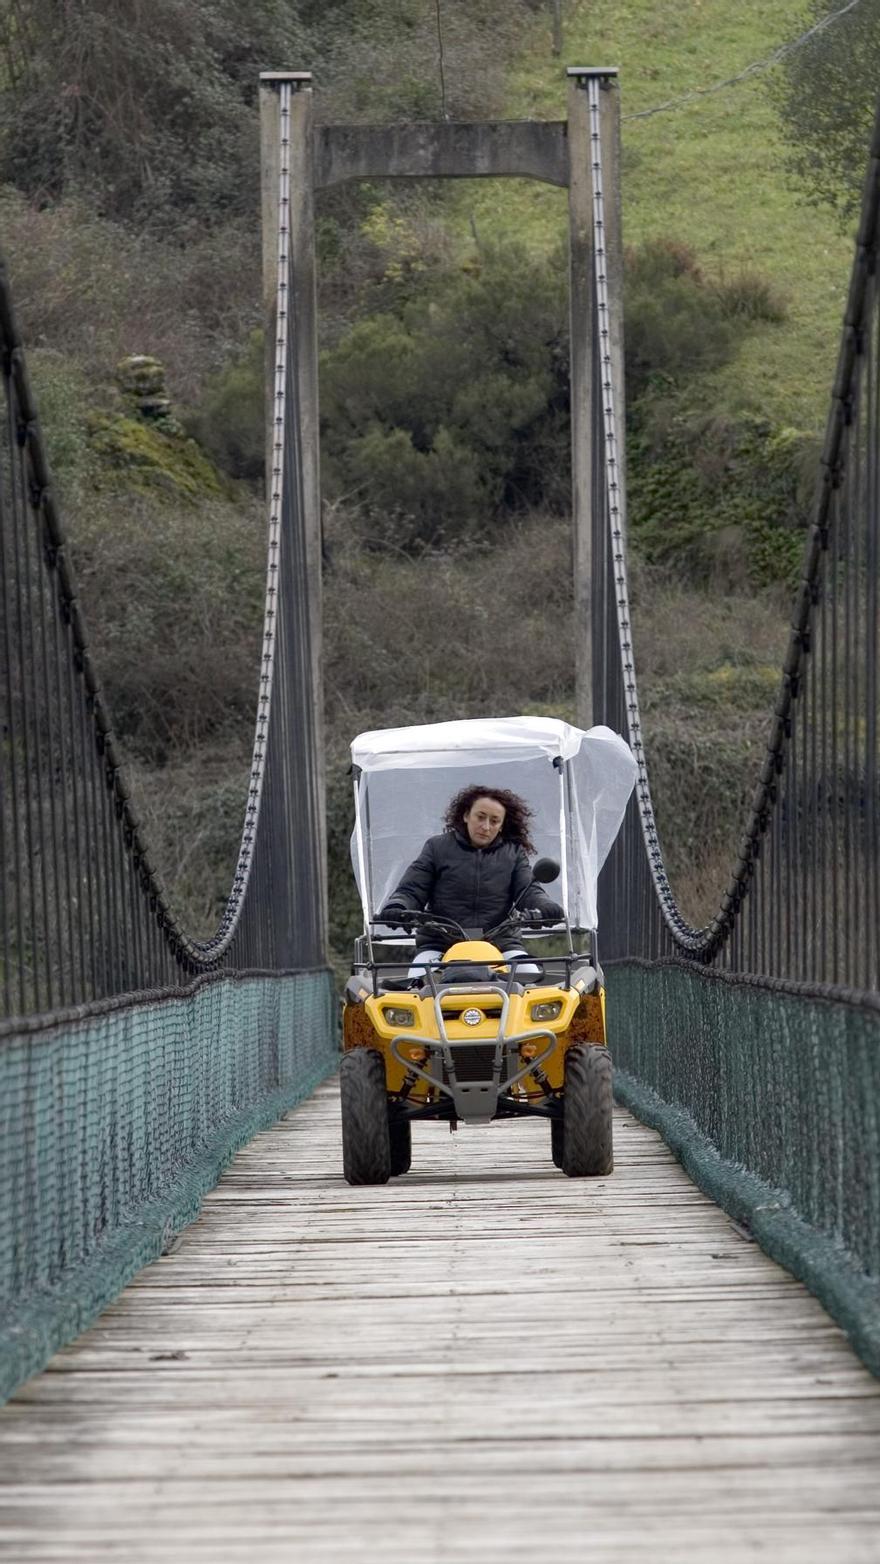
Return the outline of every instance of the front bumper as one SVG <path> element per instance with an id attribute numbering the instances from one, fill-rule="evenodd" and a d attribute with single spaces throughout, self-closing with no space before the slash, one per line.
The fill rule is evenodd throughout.
<path id="1" fill-rule="evenodd" d="M 511 1036 L 505 1036 L 501 1028 L 493 1041 L 434 1038 L 406 1033 L 391 1039 L 390 1050 L 397 1063 L 451 1100 L 452 1115 L 465 1123 L 487 1124 L 498 1115 L 499 1098 L 506 1096 L 525 1077 L 534 1074 L 556 1049 L 557 1035 L 548 1029 L 536 1028 Z M 545 1044 L 540 1051 L 523 1062 L 519 1052 L 521 1043 L 541 1041 Z M 410 1056 L 413 1046 L 424 1050 L 427 1056 L 421 1064 Z"/>

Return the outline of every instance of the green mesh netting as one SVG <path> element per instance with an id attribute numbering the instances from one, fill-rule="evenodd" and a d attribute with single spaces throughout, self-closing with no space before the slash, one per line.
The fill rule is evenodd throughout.
<path id="1" fill-rule="evenodd" d="M 696 1182 L 737 1220 L 746 1225 L 763 1248 L 807 1284 L 842 1327 L 869 1368 L 880 1376 L 880 1006 L 856 995 L 797 992 L 794 986 L 706 971 L 687 963 L 626 961 L 612 963 L 608 972 L 608 1032 L 615 1063 L 617 1095 L 637 1116 L 660 1131 Z"/>
<path id="2" fill-rule="evenodd" d="M 0 1039 L 0 1187 L 5 1192 L 0 1218 L 0 1401 L 46 1362 L 56 1348 L 83 1330 L 144 1264 L 158 1257 L 175 1233 L 197 1216 L 201 1201 L 237 1149 L 313 1089 L 336 1066 L 336 1005 L 331 974 L 322 971 L 273 977 L 224 976 L 201 982 L 185 994 L 116 1006 Z"/>

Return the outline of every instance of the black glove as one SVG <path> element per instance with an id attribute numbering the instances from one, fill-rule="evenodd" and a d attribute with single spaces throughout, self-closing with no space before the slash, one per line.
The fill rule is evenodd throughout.
<path id="1" fill-rule="evenodd" d="M 400 903 L 389 901 L 378 913 L 379 921 L 390 927 L 401 927 L 400 919 L 409 915 L 411 909 Z"/>
<path id="2" fill-rule="evenodd" d="M 549 922 L 560 921 L 564 916 L 563 910 L 559 904 L 548 902 L 541 907 L 523 909 L 519 915 L 524 922 Z"/>

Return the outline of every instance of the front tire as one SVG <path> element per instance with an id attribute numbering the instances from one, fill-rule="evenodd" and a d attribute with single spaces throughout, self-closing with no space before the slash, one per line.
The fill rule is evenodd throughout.
<path id="1" fill-rule="evenodd" d="M 392 1163 L 384 1061 L 376 1050 L 359 1047 L 344 1054 L 340 1065 L 340 1088 L 342 1124 L 343 1170 L 345 1178 L 350 1185 L 384 1184 L 392 1173 Z"/>
<path id="2" fill-rule="evenodd" d="M 605 1176 L 613 1171 L 613 1103 L 611 1055 L 606 1047 L 594 1045 L 575 1045 L 568 1050 L 565 1063 L 564 1124 L 562 1170 L 568 1177 Z"/>

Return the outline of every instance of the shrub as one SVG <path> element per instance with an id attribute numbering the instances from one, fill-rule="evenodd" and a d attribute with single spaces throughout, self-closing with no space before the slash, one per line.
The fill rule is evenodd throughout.
<path id="1" fill-rule="evenodd" d="M 635 401 L 657 376 L 671 382 L 693 381 L 701 372 L 727 362 L 735 350 L 736 336 L 716 290 L 707 284 L 689 248 L 667 239 L 659 239 L 627 252 L 625 282 L 625 351 L 628 397 Z"/>
<path id="2" fill-rule="evenodd" d="M 716 286 L 717 294 L 723 313 L 730 318 L 748 322 L 782 323 L 788 316 L 788 308 L 786 301 L 770 281 L 756 271 L 744 269 L 729 280 L 719 282 Z"/>
<path id="3" fill-rule="evenodd" d="M 197 409 L 188 420 L 190 430 L 223 470 L 234 478 L 257 482 L 264 477 L 265 447 L 265 379 L 264 332 L 256 331 L 251 334 L 246 350 L 213 375 L 208 378 Z"/>
<path id="4" fill-rule="evenodd" d="M 804 535 L 812 514 L 813 485 L 818 452 L 815 438 L 795 430 L 774 428 L 759 419 L 691 418 L 682 418 L 664 430 L 662 440 L 656 440 L 643 428 L 635 427 L 630 441 L 628 493 L 633 540 L 648 561 L 685 568 L 692 580 L 725 580 L 728 585 L 750 580 L 757 585 L 794 584 L 806 544 Z"/>
<path id="5" fill-rule="evenodd" d="M 361 491 L 368 495 L 373 539 L 408 544 L 431 545 L 449 540 L 479 524 L 485 501 L 485 485 L 478 468 L 476 454 L 442 427 L 437 428 L 427 452 L 417 449 L 405 429 L 384 430 L 374 423 L 351 445 L 348 458 L 350 476 Z"/>
<path id="6" fill-rule="evenodd" d="M 265 537 L 261 506 L 244 507 L 219 500 L 183 506 L 129 493 L 124 500 L 111 494 L 94 495 L 70 519 L 74 558 L 98 673 L 107 696 L 116 732 L 137 756 L 154 764 L 173 753 L 206 743 L 220 733 L 251 732 L 255 708 L 265 565 Z"/>
<path id="7" fill-rule="evenodd" d="M 356 324 L 322 360 L 322 399 L 326 486 L 330 499 L 353 491 L 383 537 L 391 530 L 401 546 L 423 545 L 473 532 L 486 536 L 500 507 L 519 508 L 559 496 L 558 465 L 567 470 L 568 352 L 564 270 L 560 254 L 551 266 L 520 251 L 485 251 L 476 270 L 432 279 L 431 289 L 405 300 L 399 313 L 386 312 Z"/>

